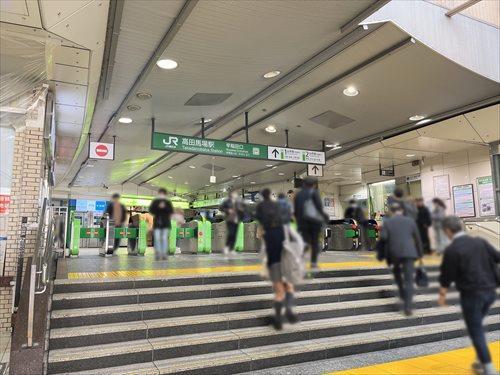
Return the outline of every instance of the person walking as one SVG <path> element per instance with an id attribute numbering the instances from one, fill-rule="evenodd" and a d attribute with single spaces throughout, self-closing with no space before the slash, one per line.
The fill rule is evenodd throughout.
<path id="1" fill-rule="evenodd" d="M 311 249 L 311 268 L 317 268 L 318 257 L 320 250 L 319 236 L 323 225 L 328 221 L 328 217 L 324 211 L 323 206 L 319 192 L 317 188 L 315 188 L 316 180 L 310 177 L 304 178 L 303 187 L 299 193 L 297 193 L 294 202 L 294 210 L 299 233 L 301 234 L 305 242 Z"/>
<path id="2" fill-rule="evenodd" d="M 167 191 L 163 188 L 159 188 L 158 195 L 152 202 L 149 208 L 149 212 L 154 216 L 153 225 L 153 235 L 155 254 L 155 259 L 158 260 L 167 259 L 168 248 L 169 244 L 168 238 L 171 225 L 170 219 L 173 212 L 173 207 L 171 201 L 166 198 Z"/>
<path id="3" fill-rule="evenodd" d="M 368 239 L 368 222 L 366 218 L 365 214 L 363 210 L 355 199 L 351 199 L 347 208 L 344 213 L 344 218 L 354 220 L 360 229 L 360 234 L 361 250 L 370 250 L 370 247 Z"/>
<path id="4" fill-rule="evenodd" d="M 283 225 L 288 225 L 291 223 L 292 219 L 292 213 L 293 209 L 291 204 L 284 193 L 279 193 L 277 203 L 279 208 L 279 212 Z"/>
<path id="5" fill-rule="evenodd" d="M 114 193 L 111 198 L 111 202 L 108 205 L 105 211 L 109 216 L 109 218 L 113 220 L 115 228 L 122 227 L 125 225 L 127 213 L 124 205 L 119 202 L 121 197 L 119 193 Z M 119 248 L 121 240 L 120 238 L 115 238 L 114 241 L 113 252 Z"/>
<path id="6" fill-rule="evenodd" d="M 417 217 L 417 211 L 415 207 L 412 202 L 408 201 L 405 197 L 404 190 L 398 187 L 393 190 L 393 195 L 389 196 L 387 202 L 389 208 L 396 203 L 402 207 L 404 215 L 409 217 L 416 221 Z"/>
<path id="7" fill-rule="evenodd" d="M 225 246 L 223 250 L 223 254 L 226 255 L 230 252 L 234 251 L 237 235 L 238 226 L 240 221 L 240 211 L 241 205 L 238 199 L 237 195 L 235 191 L 229 191 L 228 198 L 224 200 L 220 208 L 220 209 L 225 215 L 225 219 L 227 230 L 226 242 Z"/>
<path id="8" fill-rule="evenodd" d="M 423 254 L 422 245 L 418 229 L 414 220 L 404 215 L 404 209 L 397 203 L 393 203 L 390 208 L 392 216 L 385 219 L 382 225 L 381 233 L 380 237 L 385 246 L 385 257 L 389 265 L 392 264 L 394 277 L 399 291 L 399 295 L 403 302 L 403 309 L 406 316 L 412 316 L 412 304 L 414 288 L 413 284 L 414 278 L 414 261 L 422 258 Z"/>
<path id="9" fill-rule="evenodd" d="M 435 243 L 435 249 L 438 254 L 442 254 L 444 250 L 449 243 L 449 241 L 445 234 L 443 230 L 443 221 L 445 217 L 446 206 L 441 199 L 436 197 L 432 201 L 433 205 L 432 218 L 432 224 L 434 233 Z"/>
<path id="10" fill-rule="evenodd" d="M 430 241 L 428 232 L 429 228 L 432 224 L 432 220 L 430 210 L 425 206 L 423 198 L 418 198 L 414 201 L 417 208 L 417 218 L 416 222 L 422 242 L 423 249 L 425 254 L 430 254 Z"/>
<path id="11" fill-rule="evenodd" d="M 281 270 L 281 257 L 283 249 L 283 243 L 285 239 L 285 230 L 280 213 L 279 204 L 271 199 L 271 191 L 265 188 L 261 193 L 263 200 L 257 206 L 256 213 L 256 217 L 263 229 L 263 235 L 265 246 L 269 276 L 273 284 L 273 289 L 275 294 L 274 303 L 275 316 L 273 322 L 274 328 L 281 331 L 283 323 L 282 312 L 284 306 L 285 308 L 285 316 L 289 322 L 293 324 L 299 320 L 297 316 L 293 311 L 294 299 L 294 287 L 290 282 L 284 281 Z"/>
<path id="12" fill-rule="evenodd" d="M 448 216 L 441 221 L 444 232 L 451 242 L 445 250 L 440 270 L 440 287 L 438 303 L 442 306 L 446 306 L 446 296 L 451 283 L 455 284 L 460 293 L 460 302 L 468 333 L 472 341 L 478 359 L 472 364 L 472 368 L 475 373 L 489 375 L 498 374 L 491 360 L 491 355 L 488 348 L 482 322 L 487 315 L 490 307 L 496 299 L 495 288 L 500 285 L 500 275 L 499 271 L 500 253 L 488 242 L 481 238 L 468 236 L 464 231 L 461 220 L 455 216 Z"/>

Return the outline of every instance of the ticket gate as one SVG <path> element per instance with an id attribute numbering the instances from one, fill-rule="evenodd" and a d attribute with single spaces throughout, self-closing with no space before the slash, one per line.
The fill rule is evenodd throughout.
<path id="1" fill-rule="evenodd" d="M 246 252 L 260 252 L 261 248 L 262 240 L 258 235 L 258 230 L 259 224 L 256 221 L 252 222 L 243 224 L 243 235 L 244 239 L 243 248 Z"/>
<path id="2" fill-rule="evenodd" d="M 80 219 L 73 219 L 70 228 L 70 240 L 69 255 L 76 257 L 79 255 L 80 245 L 80 239 L 85 238 L 95 238 L 100 239 L 99 254 L 103 256 L 109 256 L 113 254 L 114 241 L 119 238 L 121 239 L 125 238 L 131 240 L 136 240 L 133 248 L 128 250 L 130 255 L 144 255 L 147 246 L 146 238 L 148 230 L 147 224 L 144 220 L 140 220 L 139 224 L 139 228 L 135 228 L 121 227 L 115 228 L 114 223 L 106 214 L 101 223 L 101 227 L 95 228 L 82 228 Z"/>
<path id="3" fill-rule="evenodd" d="M 327 226 L 326 231 L 326 250 L 352 250 L 356 249 L 357 245 L 357 240 L 359 237 L 359 231 L 357 226 L 353 219 L 342 219 L 340 220 L 331 220 Z"/>
<path id="4" fill-rule="evenodd" d="M 193 254 L 208 253 L 212 253 L 212 223 L 204 218 L 200 220 L 193 220 L 187 223 L 180 225 L 176 230 L 176 234 L 179 241 L 179 246 L 181 250 L 181 253 Z M 172 250 L 175 252 L 175 245 Z M 169 250 L 173 247 L 169 245 Z"/>
<path id="5" fill-rule="evenodd" d="M 216 223 L 212 223 L 211 243 L 212 251 L 215 252 L 221 253 L 225 247 L 227 234 L 227 227 L 225 222 L 218 222 Z"/>

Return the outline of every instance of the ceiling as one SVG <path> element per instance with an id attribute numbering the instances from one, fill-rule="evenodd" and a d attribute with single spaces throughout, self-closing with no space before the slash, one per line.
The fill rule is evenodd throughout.
<path id="1" fill-rule="evenodd" d="M 75 186 L 110 186 L 128 183 L 153 188 L 162 186 L 182 192 L 216 189 L 228 184 L 267 183 L 291 178 L 294 173 L 303 173 L 304 165 L 296 164 L 266 166 L 268 162 L 166 153 L 150 150 L 151 117 L 155 117 L 157 131 L 197 135 L 200 117 L 211 118 L 213 125 L 206 135 L 211 138 L 243 141 L 243 109 L 234 116 L 228 116 L 255 98 L 246 108 L 250 112 L 250 142 L 281 145 L 285 143 L 284 129 L 289 129 L 289 143 L 292 147 L 320 149 L 322 141 L 347 145 L 391 130 L 414 125 L 408 118 L 418 113 L 434 120 L 444 113 L 496 97 L 500 91 L 498 83 L 477 74 L 442 56 L 390 22 L 380 23 L 341 32 L 342 26 L 370 7 L 373 1 L 323 1 L 289 2 L 285 8 L 282 1 L 236 1 L 198 2 L 166 47 L 162 57 L 175 59 L 180 64 L 177 69 L 169 71 L 153 66 L 141 80 L 140 84 L 125 103 L 124 110 L 113 116 L 164 35 L 168 32 L 184 5 L 183 1 L 155 2 L 126 1 L 123 9 L 108 99 L 98 98 L 91 128 L 92 138 L 98 138 L 110 124 L 102 139 L 109 142 L 116 136 L 116 161 L 86 161 L 86 152 L 80 153 L 58 185 L 64 187 L 73 180 Z M 341 156 L 350 162 L 328 163 L 329 178 L 345 183 L 380 162 L 406 161 L 406 154 L 429 157 L 450 147 L 458 147 L 465 136 L 468 142 L 487 143 L 496 135 L 488 128 L 489 120 L 478 119 L 473 131 L 464 125 L 463 135 L 448 135 L 450 127 L 462 127 L 461 123 L 451 121 L 414 132 L 415 146 L 405 138 L 390 147 L 382 142 L 379 147 Z M 230 94 L 227 99 L 216 105 L 190 106 L 184 104 L 196 93 Z M 348 118 L 351 122 L 342 126 L 317 124 L 310 119 L 329 111 Z M 202 167 L 213 163 L 222 169 L 216 172 L 217 184 L 206 187 L 212 169 Z M 347 97 L 341 92 L 352 84 L 360 91 L 357 97 Z M 271 80 L 263 79 L 262 74 L 279 69 L 283 74 Z M 277 126 L 278 132 L 272 135 L 263 130 L 269 123 Z M 132 118 L 132 124 L 121 124 L 115 120 L 122 115 Z M 75 136 L 62 134 L 61 143 L 73 144 Z M 152 99 L 141 100 L 134 96 L 138 92 L 151 93 Z M 126 110 L 127 105 L 141 106 L 137 111 Z M 341 170 L 349 175 L 334 175 Z"/>

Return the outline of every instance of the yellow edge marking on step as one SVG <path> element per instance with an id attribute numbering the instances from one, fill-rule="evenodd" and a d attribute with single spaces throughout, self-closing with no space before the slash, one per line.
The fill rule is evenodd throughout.
<path id="1" fill-rule="evenodd" d="M 140 270 L 124 270 L 97 272 L 72 272 L 68 273 L 68 279 L 98 279 L 121 278 L 148 277 L 178 276 L 199 275 L 219 273 L 258 272 L 262 269 L 262 264 L 256 264 L 252 265 L 232 266 L 222 266 L 191 268 L 152 269 Z M 319 263 L 319 269 L 340 269 L 364 267 L 382 267 L 386 264 L 373 259 L 368 261 L 335 262 Z M 426 261 L 425 264 L 433 264 L 433 261 Z"/>
<path id="2" fill-rule="evenodd" d="M 473 374 L 471 367 L 472 362 L 475 360 L 475 353 L 472 347 L 455 350 L 429 355 L 390 362 L 369 366 L 329 373 L 337 375 L 383 375 L 387 374 L 398 375 L 464 375 Z M 489 345 L 491 356 L 496 368 L 500 369 L 500 341 L 495 341 Z"/>

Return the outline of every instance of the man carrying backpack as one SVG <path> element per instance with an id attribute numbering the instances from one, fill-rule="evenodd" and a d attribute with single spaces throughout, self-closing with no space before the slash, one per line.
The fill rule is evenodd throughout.
<path id="1" fill-rule="evenodd" d="M 303 238 L 305 243 L 311 248 L 311 268 L 317 268 L 318 256 L 320 249 L 319 235 L 320 235 L 323 225 L 328 221 L 328 217 L 323 210 L 323 206 L 319 192 L 317 188 L 315 188 L 316 180 L 308 176 L 303 183 L 303 187 L 300 192 L 296 195 L 294 203 L 295 203 L 294 209 L 295 215 L 297 221 L 298 229 Z"/>

